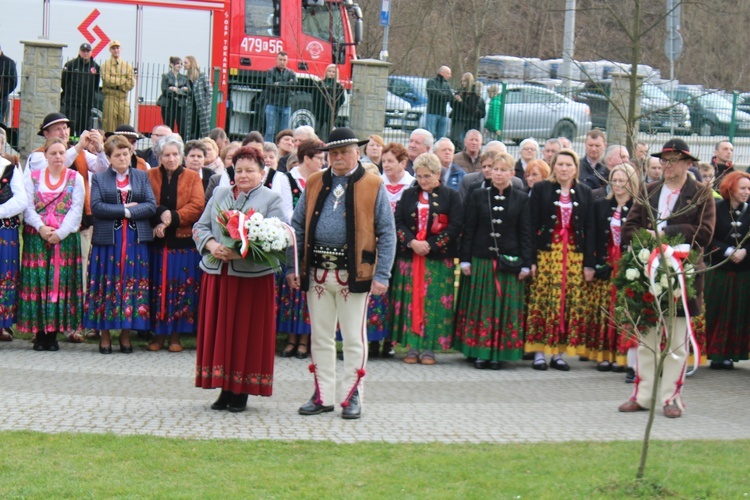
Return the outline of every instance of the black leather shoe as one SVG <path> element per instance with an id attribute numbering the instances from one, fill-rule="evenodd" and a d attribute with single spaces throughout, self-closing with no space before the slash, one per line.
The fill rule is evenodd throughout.
<path id="1" fill-rule="evenodd" d="M 342 419 L 359 419 L 361 416 L 361 406 L 359 402 L 359 398 L 358 391 L 355 391 L 349 399 L 347 406 L 343 407 L 342 414 Z"/>
<path id="2" fill-rule="evenodd" d="M 534 370 L 545 371 L 548 369 L 548 365 L 546 361 L 543 359 L 538 359 L 540 360 L 536 360 L 532 363 L 532 367 Z"/>
<path id="3" fill-rule="evenodd" d="M 228 411 L 233 413 L 242 412 L 246 409 L 248 397 L 248 394 L 237 394 L 231 393 L 231 398 L 227 408 Z"/>
<path id="4" fill-rule="evenodd" d="M 47 341 L 46 334 L 42 333 L 36 333 L 35 340 L 33 346 L 33 350 L 39 352 L 47 350 Z"/>
<path id="5" fill-rule="evenodd" d="M 294 356 L 298 359 L 304 359 L 308 358 L 309 354 L 309 349 L 307 344 L 300 343 L 297 347 L 297 350 Z M 304 351 L 300 350 L 300 348 L 304 348 Z"/>
<path id="6" fill-rule="evenodd" d="M 298 413 L 301 415 L 317 415 L 322 413 L 331 412 L 335 409 L 333 405 L 328 406 L 316 403 L 317 397 L 315 393 L 307 403 L 306 403 L 299 408 Z"/>
<path id="7" fill-rule="evenodd" d="M 232 392 L 222 389 L 220 395 L 216 401 L 211 405 L 211 409 L 219 411 L 227 409 L 229 403 L 232 396 Z"/>
<path id="8" fill-rule="evenodd" d="M 127 346 L 122 344 L 120 344 L 119 347 L 120 352 L 126 354 L 130 354 L 134 351 L 133 350 L 132 344 Z"/>
<path id="9" fill-rule="evenodd" d="M 479 359 L 475 359 L 473 364 L 476 369 L 487 369 L 489 364 L 488 361 Z"/>
<path id="10" fill-rule="evenodd" d="M 612 370 L 612 366 L 610 362 L 608 361 L 603 361 L 598 363 L 597 368 L 598 371 L 603 372 L 611 371 Z"/>
<path id="11" fill-rule="evenodd" d="M 290 358 L 295 356 L 297 352 L 297 346 L 295 343 L 289 342 L 286 345 L 284 350 L 280 353 L 280 357 L 285 358 Z M 293 348 L 291 349 L 286 349 L 291 346 Z"/>
<path id="12" fill-rule="evenodd" d="M 629 367 L 628 367 L 626 371 L 625 382 L 628 383 L 633 383 L 635 382 L 636 374 L 634 369 Z"/>
<path id="13" fill-rule="evenodd" d="M 562 371 L 569 371 L 570 367 L 563 359 L 559 358 L 553 358 L 550 363 L 551 367 L 557 370 Z"/>
<path id="14" fill-rule="evenodd" d="M 101 342 L 100 340 L 99 347 L 99 353 L 104 354 L 112 354 L 112 348 L 111 344 L 108 346 L 102 346 Z"/>
<path id="15" fill-rule="evenodd" d="M 51 333 L 47 334 L 47 345 L 46 350 L 54 352 L 59 351 L 59 345 L 57 341 L 57 334 L 55 333 Z"/>
<path id="16" fill-rule="evenodd" d="M 490 370 L 500 370 L 501 368 L 501 363 L 498 361 L 491 361 L 489 365 Z"/>
<path id="17" fill-rule="evenodd" d="M 381 353 L 381 357 L 384 358 L 393 358 L 395 355 L 395 350 L 393 347 L 392 341 L 388 340 L 384 340 L 383 343 Z"/>

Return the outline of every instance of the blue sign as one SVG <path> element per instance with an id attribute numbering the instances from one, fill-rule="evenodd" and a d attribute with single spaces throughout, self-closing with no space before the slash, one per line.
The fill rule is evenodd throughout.
<path id="1" fill-rule="evenodd" d="M 390 0 L 382 0 L 381 10 L 380 15 L 380 26 L 389 26 L 390 22 Z"/>

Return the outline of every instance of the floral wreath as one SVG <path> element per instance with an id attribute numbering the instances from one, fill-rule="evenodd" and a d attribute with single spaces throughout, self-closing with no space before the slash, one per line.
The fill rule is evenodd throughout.
<path id="1" fill-rule="evenodd" d="M 617 275 L 614 280 L 618 299 L 615 310 L 618 320 L 635 325 L 639 331 L 644 331 L 658 325 L 660 317 L 667 315 L 670 307 L 670 302 L 674 304 L 676 313 L 685 312 L 686 298 L 694 296 L 695 269 L 701 258 L 699 252 L 687 248 L 682 235 L 660 237 L 662 246 L 660 250 L 654 237 L 644 229 L 640 229 L 633 237 L 630 249 L 622 254 Z"/>

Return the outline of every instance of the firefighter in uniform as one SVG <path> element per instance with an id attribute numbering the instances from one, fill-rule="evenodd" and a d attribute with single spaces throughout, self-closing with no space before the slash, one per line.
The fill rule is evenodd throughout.
<path id="1" fill-rule="evenodd" d="M 61 101 L 61 113 L 69 117 L 72 136 L 78 136 L 85 130 L 93 128 L 90 117 L 92 108 L 96 106 L 96 97 L 100 83 L 100 66 L 91 58 L 92 48 L 89 43 L 82 43 L 79 48 L 79 55 L 65 64 L 63 68 L 61 86 L 63 91 Z"/>
<path id="2" fill-rule="evenodd" d="M 109 48 L 111 58 L 102 64 L 101 69 L 102 86 L 104 95 L 103 126 L 105 132 L 114 132 L 117 125 L 130 123 L 130 108 L 127 100 L 129 91 L 135 86 L 135 77 L 133 67 L 121 58 L 121 43 L 115 40 L 110 43 Z"/>

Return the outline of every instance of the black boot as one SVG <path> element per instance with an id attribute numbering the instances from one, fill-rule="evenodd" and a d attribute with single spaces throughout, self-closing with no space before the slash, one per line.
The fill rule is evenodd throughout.
<path id="1" fill-rule="evenodd" d="M 46 333 L 42 332 L 37 332 L 35 338 L 33 346 L 33 350 L 38 351 L 46 351 L 48 346 L 47 337 Z"/>
<path id="2" fill-rule="evenodd" d="M 243 412 L 246 408 L 248 398 L 248 394 L 237 394 L 231 393 L 231 399 L 227 408 L 229 412 L 233 412 L 234 413 L 239 412 Z"/>
<path id="3" fill-rule="evenodd" d="M 57 341 L 57 332 L 47 333 L 47 348 L 45 348 L 49 351 L 58 351 L 59 349 L 59 345 Z"/>
<path id="4" fill-rule="evenodd" d="M 211 405 L 211 410 L 223 410 L 227 409 L 229 403 L 232 396 L 232 392 L 222 389 L 220 395 L 216 401 Z"/>
<path id="5" fill-rule="evenodd" d="M 318 403 L 318 397 L 316 391 L 313 395 L 308 402 L 303 405 L 299 408 L 298 413 L 302 415 L 315 415 L 323 413 L 335 411 L 333 405 L 326 406 Z"/>
<path id="6" fill-rule="evenodd" d="M 358 390 L 355 390 L 351 397 L 349 398 L 347 406 L 343 408 L 342 413 L 342 419 L 359 419 L 361 416 L 361 406 L 359 400 Z"/>

